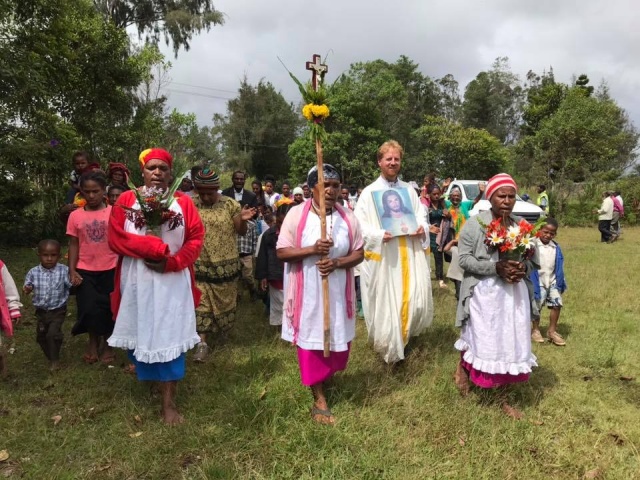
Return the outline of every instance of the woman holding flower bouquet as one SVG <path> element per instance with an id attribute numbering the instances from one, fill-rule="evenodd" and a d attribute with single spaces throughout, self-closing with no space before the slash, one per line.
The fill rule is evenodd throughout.
<path id="1" fill-rule="evenodd" d="M 491 209 L 469 219 L 462 229 L 459 241 L 459 264 L 464 272 L 456 321 L 456 326 L 461 327 L 461 335 L 454 347 L 462 352 L 455 376 L 456 385 L 463 396 L 469 393 L 469 380 L 478 387 L 485 389 L 506 386 L 513 383 L 527 381 L 533 366 L 537 366 L 536 359 L 531 350 L 531 323 L 532 311 L 537 311 L 528 274 L 533 269 L 538 268 L 534 247 L 530 242 L 535 233 L 534 226 L 512 215 L 516 197 L 516 184 L 508 174 L 498 174 L 490 179 L 486 186 L 486 198 L 491 202 Z M 500 397 L 501 407 L 506 414 L 514 418 L 521 418 L 522 414 L 507 402 L 506 397 Z"/>
<path id="2" fill-rule="evenodd" d="M 162 418 L 168 424 L 173 425 L 184 421 L 175 406 L 177 382 L 185 376 L 185 353 L 200 341 L 196 333 L 195 310 L 201 295 L 195 284 L 193 266 L 203 245 L 204 227 L 197 210 L 189 197 L 175 190 L 182 179 L 178 177 L 170 189 L 172 157 L 166 150 L 155 148 L 143 151 L 140 157 L 144 186 L 122 194 L 113 208 L 109 224 L 109 246 L 121 256 L 117 266 L 114 292 L 112 296 L 112 308 L 116 321 L 114 331 L 108 342 L 111 346 L 128 350 L 139 380 L 159 382 L 162 399 Z"/>

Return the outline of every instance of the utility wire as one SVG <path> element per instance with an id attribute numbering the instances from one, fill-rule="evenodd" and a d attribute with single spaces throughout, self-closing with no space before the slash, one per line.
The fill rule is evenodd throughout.
<path id="1" fill-rule="evenodd" d="M 190 84 L 172 81 L 167 82 L 170 83 L 177 85 L 208 90 L 217 91 L 227 93 L 236 94 L 239 92 L 235 91 L 232 91 L 221 89 Z"/>

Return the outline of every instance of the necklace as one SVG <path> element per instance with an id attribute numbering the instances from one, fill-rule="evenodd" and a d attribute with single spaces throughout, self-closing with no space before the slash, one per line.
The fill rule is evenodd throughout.
<path id="1" fill-rule="evenodd" d="M 327 233 L 327 238 L 330 239 L 332 238 L 333 220 L 333 208 L 331 208 L 327 215 L 330 220 L 330 225 L 329 229 Z M 311 205 L 313 210 L 316 215 L 320 218 L 319 209 L 316 207 L 315 202 L 312 201 Z"/>

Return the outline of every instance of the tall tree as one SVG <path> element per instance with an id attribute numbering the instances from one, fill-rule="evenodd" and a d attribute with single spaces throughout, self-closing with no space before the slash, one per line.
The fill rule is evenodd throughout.
<path id="1" fill-rule="evenodd" d="M 209 31 L 212 26 L 224 24 L 224 14 L 216 10 L 211 0 L 93 0 L 96 9 L 103 15 L 111 20 L 115 26 L 123 30 L 131 26 L 136 26 L 140 37 L 145 36 L 147 40 L 157 44 L 162 36 L 167 44 L 171 41 L 175 55 L 182 48 L 189 50 L 193 35 L 204 30 Z"/>
<path id="2" fill-rule="evenodd" d="M 403 175 L 407 178 L 420 179 L 428 172 L 437 172 L 441 175 L 462 178 L 470 178 L 485 179 L 508 168 L 509 164 L 509 154 L 507 148 L 501 144 L 499 140 L 483 129 L 469 128 L 441 117 L 427 116 L 424 120 L 424 124 L 413 132 L 415 149 L 407 154 L 403 167 Z"/>
<path id="3" fill-rule="evenodd" d="M 363 184 L 373 177 L 376 171 L 375 152 L 381 143 L 391 138 L 397 140 L 409 151 L 413 142 L 412 131 L 420 126 L 425 115 L 439 114 L 441 110 L 441 92 L 438 84 L 420 72 L 418 65 L 402 55 L 394 64 L 381 60 L 355 63 L 334 85 L 330 104 L 331 114 L 326 123 L 328 138 L 323 144 L 325 160 L 340 169 L 347 182 Z M 302 179 L 313 163 L 313 143 L 305 136 L 301 136 L 291 145 L 289 152 L 293 160 L 291 178 Z"/>
<path id="4" fill-rule="evenodd" d="M 523 90 L 518 77 L 511 72 L 508 57 L 500 57 L 495 60 L 490 71 L 481 72 L 466 87 L 462 109 L 462 119 L 465 126 L 485 129 L 505 144 L 511 144 L 516 142 L 518 138 L 523 98 Z"/>
<path id="5" fill-rule="evenodd" d="M 283 179 L 289 171 L 290 161 L 288 153 L 288 145 L 294 141 L 301 124 L 301 118 L 293 111 L 293 105 L 287 102 L 271 83 L 260 80 L 257 85 L 250 85 L 245 77 L 241 83 L 237 97 L 227 103 L 227 115 L 214 114 L 214 132 L 219 138 L 225 163 L 229 166 L 243 168 L 260 177 L 270 173 Z"/>
<path id="6" fill-rule="evenodd" d="M 597 174 L 615 178 L 636 161 L 639 135 L 624 111 L 612 100 L 593 97 L 583 86 L 577 85 L 570 90 L 555 114 L 543 121 L 538 131 L 532 140 L 535 162 L 557 181 L 569 180 L 578 182 L 586 180 Z"/>

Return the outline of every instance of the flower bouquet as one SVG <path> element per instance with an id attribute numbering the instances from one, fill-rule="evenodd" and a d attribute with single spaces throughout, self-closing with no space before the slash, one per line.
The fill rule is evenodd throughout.
<path id="1" fill-rule="evenodd" d="M 533 256 L 535 251 L 532 241 L 535 236 L 544 223 L 544 219 L 541 219 L 533 225 L 523 219 L 519 223 L 507 226 L 506 227 L 502 219 L 496 219 L 488 225 L 481 225 L 486 228 L 485 244 L 491 249 L 499 251 L 501 259 L 505 259 L 519 261 L 523 261 L 529 259 Z"/>
<path id="2" fill-rule="evenodd" d="M 178 189 L 185 174 L 177 177 L 169 189 L 165 190 L 155 187 L 144 187 L 137 188 L 127 175 L 127 183 L 135 195 L 140 208 L 136 209 L 119 205 L 126 210 L 126 216 L 134 225 L 136 229 L 141 230 L 145 227 L 145 234 L 161 237 L 161 226 L 166 223 L 169 231 L 185 224 L 182 214 L 177 213 L 169 208 L 175 200 L 174 194 Z"/>

